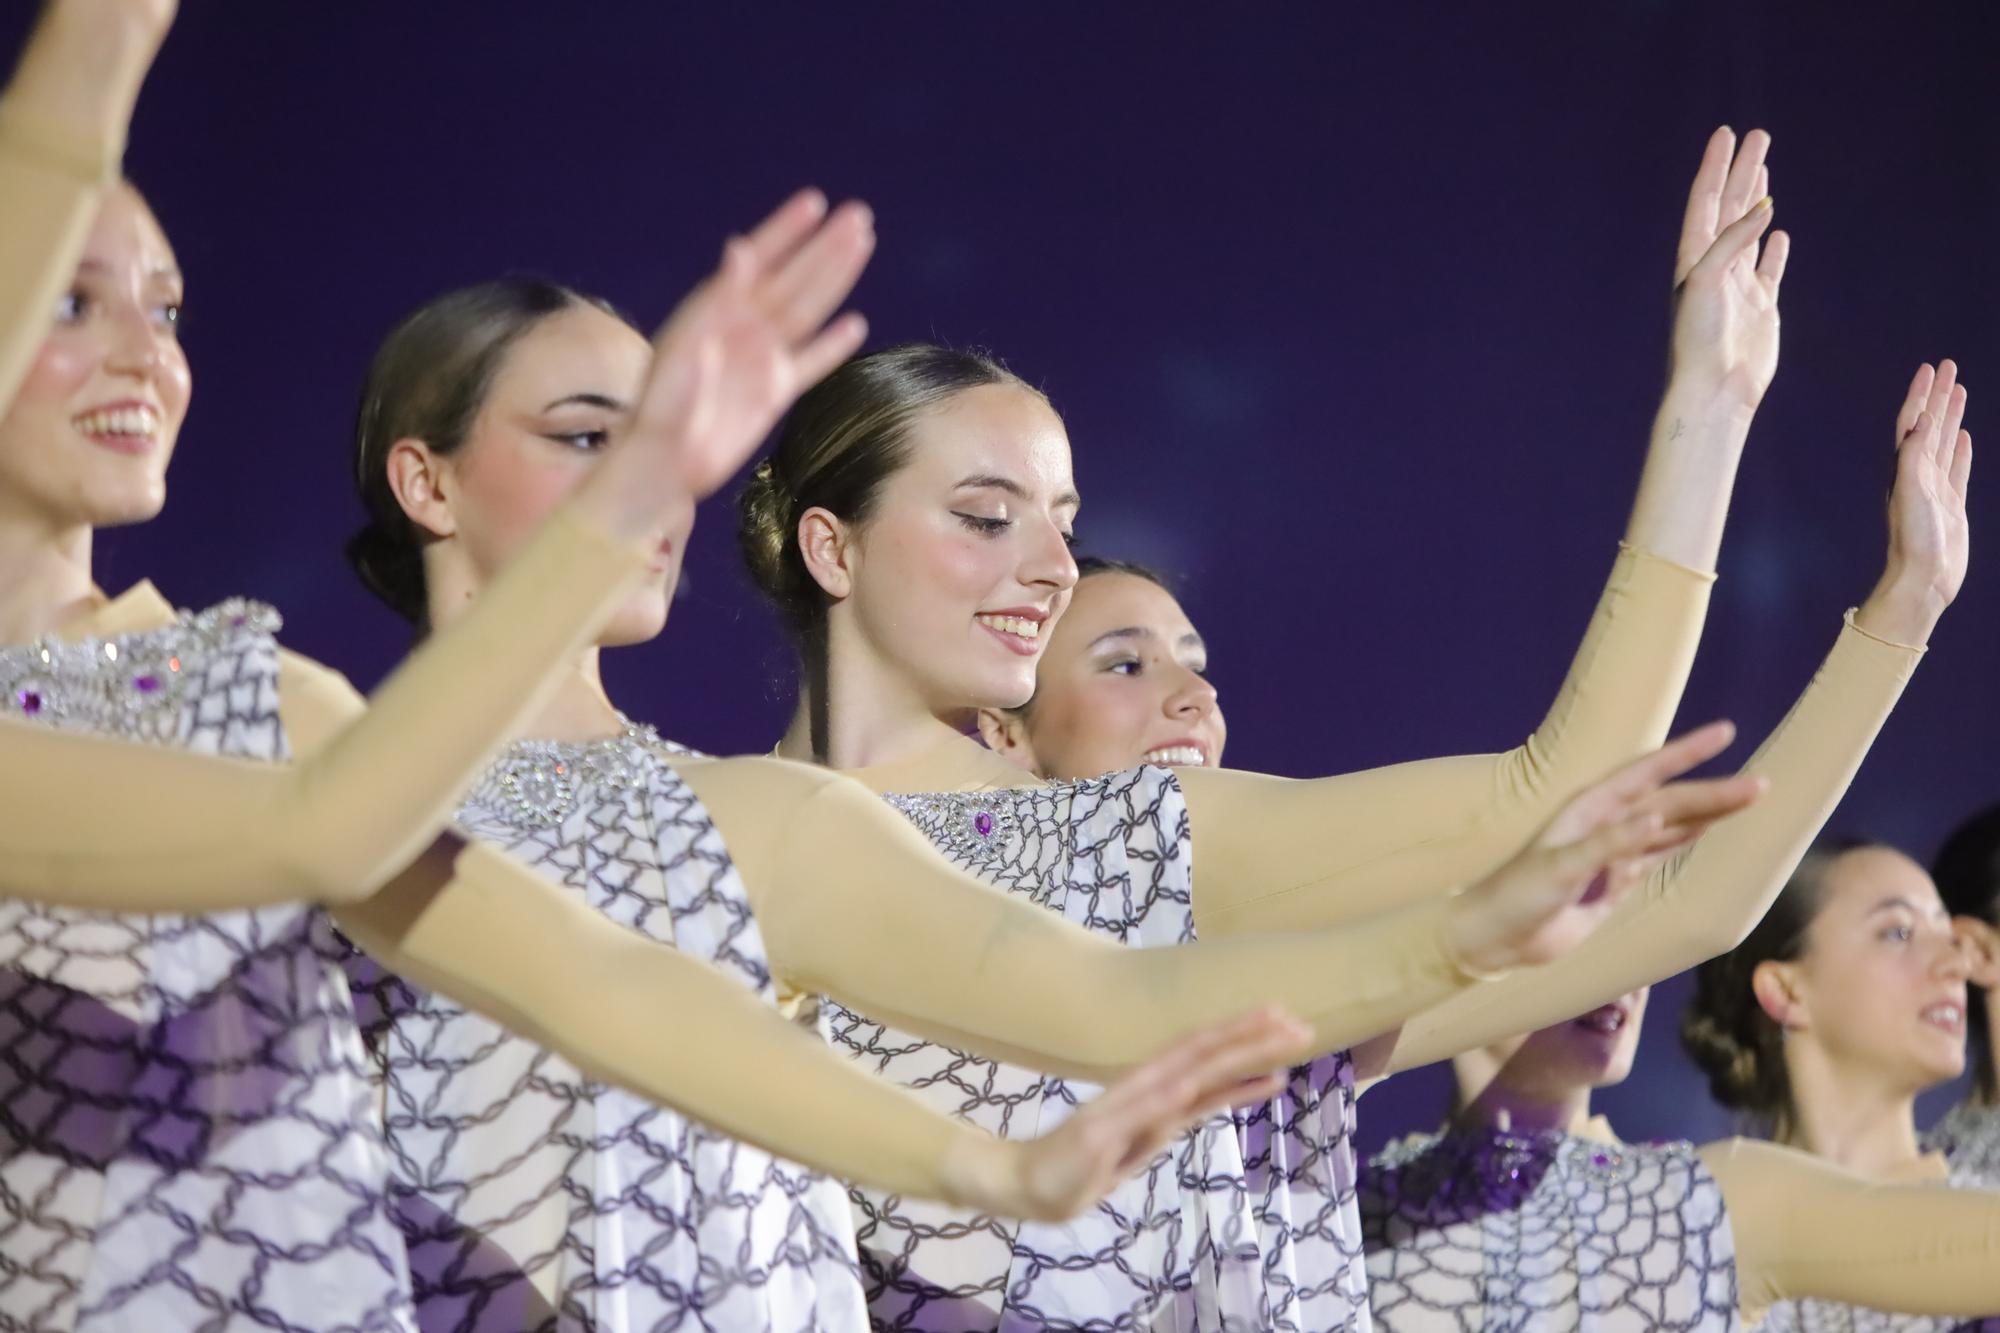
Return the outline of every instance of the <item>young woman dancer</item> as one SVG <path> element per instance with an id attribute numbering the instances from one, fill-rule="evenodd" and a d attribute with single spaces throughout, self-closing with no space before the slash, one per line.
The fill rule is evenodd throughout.
<path id="1" fill-rule="evenodd" d="M 1717 133 L 1692 191 L 1683 238 L 1674 371 L 1627 544 L 1569 683 L 1544 728 L 1521 750 L 1302 784 L 1204 769 L 1134 770 L 1086 783 L 1024 787 L 1018 771 L 959 734 L 970 710 L 1027 698 L 1042 635 L 1066 603 L 1075 571 L 1064 545 L 1076 505 L 1061 424 L 1040 396 L 985 359 L 933 348 L 895 349 L 850 363 L 801 400 L 742 500 L 742 544 L 753 573 L 801 644 L 801 705 L 778 753 L 822 758 L 899 800 L 937 842 L 994 883 L 1032 892 L 1051 909 L 1133 945 L 1361 918 L 1483 862 L 1552 796 L 1652 740 L 1676 701 L 1693 645 L 1737 451 L 1775 360 L 1775 300 L 1786 248 L 1781 234 L 1758 256 L 1768 219 L 1761 133 L 1732 159 L 1733 136 Z M 1336 1327 L 1360 1316 L 1365 1300 L 1352 1195 L 1350 1068 L 1337 1060 L 1274 1107 L 1261 1135 L 1213 1123 L 1086 1219 L 1060 1230 L 1014 1226 L 859 1192 L 862 1243 L 878 1322 L 1145 1319 L 1173 1307 L 1189 1320 Z M 1423 1014 L 1379 1067 L 1437 1058 L 1465 1046 L 1577 1010 L 1725 948 L 1754 921 L 1900 691 L 1927 628 L 1928 588 L 1875 599 L 1837 645 L 1818 689 L 1759 768 L 1806 775 L 1777 788 L 1787 803 L 1748 821 L 1755 855 L 1738 855 L 1720 877 L 1675 873 L 1626 908 L 1618 948 L 1581 950 L 1557 968 L 1474 992 Z M 1079 1099 L 1072 1087 L 918 1042 L 854 1011 L 834 1010 L 835 1036 L 861 1060 L 1002 1133 L 1058 1118 Z M 1048 865 L 1069 876 L 1062 893 L 1043 889 Z"/>
<path id="2" fill-rule="evenodd" d="M 106 602 L 88 577 L 91 529 L 152 514 L 188 396 L 188 366 L 172 336 L 181 285 L 165 237 L 114 169 L 130 104 L 171 8 L 61 0 L 47 10 L 0 107 L 0 181 L 10 188 L 0 259 L 0 332 L 0 552 L 8 648 L 0 649 L 0 731 L 10 763 L 0 800 L 0 883 L 23 900 L 0 902 L 0 977 L 13 1018 L 6 1049 L 0 1310 L 14 1327 L 409 1327 L 411 1314 L 401 1241 L 386 1208 L 386 1167 L 345 983 L 314 899 L 336 902 L 342 924 L 396 961 L 560 1046 L 581 1064 L 803 1156 L 1035 1213 L 1073 1211 L 1118 1177 L 1123 1159 L 1210 1106 L 1294 1033 L 1270 1015 L 1186 1043 L 1121 1092 L 1122 1110 L 1028 1152 L 998 1151 L 796 1035 L 729 978 L 616 930 L 524 868 L 437 834 L 461 783 L 636 582 L 664 583 L 660 526 L 728 472 L 803 381 L 840 358 L 861 335 L 852 319 L 818 331 L 867 256 L 866 217 L 851 209 L 821 226 L 822 205 L 804 196 L 731 251 L 723 271 L 670 321 L 639 408 L 597 475 L 524 549 L 515 569 L 422 650 L 367 711 L 334 675 L 276 650 L 269 611 L 243 602 L 176 619 L 148 585 Z M 747 1091 L 732 1059 L 817 1089 L 810 1118 Z M 705 1028 L 666 1050 L 622 1016 L 674 1006 L 709 1015 Z M 288 723 L 315 753 L 283 768 Z"/>
<path id="3" fill-rule="evenodd" d="M 1768 916 L 1739 948 L 1704 965 L 1682 1023 L 1683 1046 L 1707 1073 L 1717 1099 L 1752 1118 L 1772 1138 L 1883 1186 L 1919 1182 L 1960 1187 L 1932 1192 L 1986 1201 L 1979 1176 L 1921 1149 L 1913 1118 L 1917 1094 L 1962 1073 L 1968 956 L 1928 874 L 1904 854 L 1879 844 L 1848 842 L 1826 845 L 1807 858 Z M 1768 1330 L 1948 1329 L 1965 1306 L 1924 1299 L 1890 1302 L 1849 1294 L 1839 1300 L 1787 1300 L 1772 1308 Z M 1905 1240 L 1898 1217 L 1885 1213 L 1831 1246 L 1822 1264 L 1886 1265 Z M 1933 1247 L 1939 1256 L 1957 1262 L 2000 1235 L 2000 1219 L 1988 1219 L 1985 1231 L 1946 1238 Z M 1987 1289 L 1981 1312 L 2000 1312 L 2000 1292 Z M 1857 1306 L 1862 1302 L 1904 1311 L 1893 1315 Z"/>
<path id="4" fill-rule="evenodd" d="M 1354 926 L 1184 950 L 1130 954 L 949 870 L 915 829 L 856 783 L 774 760 L 716 761 L 676 754 L 609 704 L 591 650 L 580 657 L 533 727 L 474 788 L 461 815 L 468 830 L 567 883 L 607 917 L 718 965 L 769 1006 L 821 991 L 897 1015 L 923 1032 L 993 1056 L 1092 1079 L 1120 1069 L 1208 1007 L 1251 996 L 1292 1001 L 1321 1049 L 1383 1028 L 1481 970 L 1558 950 L 1605 908 L 1573 902 L 1586 883 L 1519 862 L 1451 899 Z M 571 1064 L 418 987 L 365 971 L 371 1038 L 388 1078 L 388 1127 L 424 1328 L 659 1327 L 702 1315 L 783 1328 L 863 1322 L 845 1198 L 818 1178 L 588 1079 Z M 587 478 L 645 360 L 645 341 L 603 306 L 546 284 L 501 281 L 446 295 L 405 320 L 377 353 L 356 438 L 356 466 L 371 524 L 354 546 L 369 584 L 418 624 L 448 625 L 555 504 Z M 1635 836 L 1634 856 L 1679 841 L 1755 794 L 1752 784 L 1731 782 L 1661 794 L 1662 827 Z M 1724 733 L 1711 728 L 1596 793 L 1618 805 L 1645 799 L 1654 773 L 1714 752 Z M 666 605 L 650 594 L 614 615 L 599 643 L 614 645 L 657 634 Z M 1552 826 L 1543 844 L 1564 846 L 1607 815 L 1589 807 Z M 815 1091 L 774 1085 L 748 1061 L 768 1097 L 822 1115 Z M 1508 941 L 1498 946 L 1456 943 L 1462 931 Z M 1439 928 L 1454 942 L 1440 969 Z"/>

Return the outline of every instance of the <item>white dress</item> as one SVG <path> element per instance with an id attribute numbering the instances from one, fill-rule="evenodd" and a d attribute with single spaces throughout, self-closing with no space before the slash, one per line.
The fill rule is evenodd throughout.
<path id="1" fill-rule="evenodd" d="M 1353 1067 L 1344 1052 L 1299 1068 L 1280 1097 L 1235 1117 L 1219 1116 L 1192 1131 L 1097 1207 L 1065 1224 L 1020 1223 L 862 1189 L 851 1191 L 873 1326 L 955 1333 L 1001 1329 L 1179 1330 L 1367 1330 L 1368 1316 L 1355 1192 Z M 1179 783 L 1167 770 L 1144 766 L 1096 779 L 1026 789 L 887 797 L 958 866 L 1094 932 L 1133 946 L 1174 945 L 1193 938 L 1190 825 Z M 931 1105 L 1008 1138 L 1047 1133 L 1100 1089 L 938 1046 L 829 1003 L 832 1039 L 851 1059 L 914 1090 Z"/>
<path id="2" fill-rule="evenodd" d="M 200 915 L 110 915 L 0 900 L 0 1297 L 0 1328 L 23 1330 L 400 1330 L 412 1327 L 402 1243 L 386 1205 L 387 1164 L 337 940 L 322 912 L 304 905 Z M 271 761 L 287 756 L 279 709 L 275 612 L 234 601 L 159 629 L 66 643 L 52 639 L 0 649 L 0 711 L 37 723 L 213 754 Z"/>
<path id="3" fill-rule="evenodd" d="M 1368 1248 L 1367 1267 L 1376 1324 L 1385 1333 L 1496 1333 L 1500 1330 L 1535 1330 L 1539 1333 L 1647 1333 L 1653 1330 L 1731 1331 L 1740 1327 L 1734 1244 L 1719 1186 L 1690 1144 L 1626 1145 L 1559 1133 L 1521 1135 L 1490 1131 L 1411 1136 L 1372 1158 L 1363 1173 L 1362 1210 Z"/>
<path id="4" fill-rule="evenodd" d="M 357 958 L 355 968 L 365 1034 L 385 1076 L 385 1122 L 394 1163 L 396 1207 L 408 1244 L 422 1330 L 485 1333 L 690 1330 L 850 1331 L 866 1327 L 845 1194 L 836 1182 L 692 1123 L 677 1113 L 587 1079 L 559 1057 Z M 460 810 L 460 826 L 546 874 L 619 923 L 716 966 L 775 1004 L 767 954 L 740 879 L 713 823 L 651 731 L 633 727 L 624 738 L 586 744 L 518 742 L 497 761 Z M 661 1042 L 700 1014 L 656 1014 Z"/>

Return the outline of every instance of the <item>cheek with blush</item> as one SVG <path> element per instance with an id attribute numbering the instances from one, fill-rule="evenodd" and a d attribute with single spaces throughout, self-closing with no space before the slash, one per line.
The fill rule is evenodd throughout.
<path id="1" fill-rule="evenodd" d="M 450 496 L 455 520 L 469 555 L 483 578 L 489 579 L 507 564 L 587 475 L 588 457 L 578 454 L 569 458 L 540 442 L 491 439 L 470 441 L 452 458 L 456 494 Z"/>

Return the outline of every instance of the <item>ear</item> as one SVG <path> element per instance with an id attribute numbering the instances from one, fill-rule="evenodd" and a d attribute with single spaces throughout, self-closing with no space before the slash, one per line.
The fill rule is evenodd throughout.
<path id="1" fill-rule="evenodd" d="M 387 455 L 386 473 L 390 489 L 405 513 L 418 528 L 440 538 L 456 536 L 456 518 L 446 497 L 447 460 L 433 452 L 423 440 L 405 437 L 392 445 Z"/>
<path id="2" fill-rule="evenodd" d="M 995 708 L 980 708 L 977 713 L 977 723 L 980 737 L 989 749 L 1028 773 L 1040 775 L 1038 763 L 1024 720 L 1012 713 Z"/>
<path id="3" fill-rule="evenodd" d="M 805 511 L 799 518 L 796 534 L 803 563 L 812 578 L 831 599 L 840 600 L 850 595 L 854 583 L 849 563 L 852 546 L 852 534 L 848 524 L 823 507 L 814 507 Z"/>
<path id="4" fill-rule="evenodd" d="M 1766 1015 L 1784 1031 L 1800 1031 L 1808 1027 L 1795 970 L 1790 964 L 1768 960 L 1756 966 L 1752 978 L 1753 994 Z"/>
<path id="5" fill-rule="evenodd" d="M 2000 987 L 2000 936 L 1991 925 L 1979 919 L 1961 916 L 1953 918 L 1954 932 L 1966 961 L 1968 980 L 1977 985 L 1990 989 Z"/>

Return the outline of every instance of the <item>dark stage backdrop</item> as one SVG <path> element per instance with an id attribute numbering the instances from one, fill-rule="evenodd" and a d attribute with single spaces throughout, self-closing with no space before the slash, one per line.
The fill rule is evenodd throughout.
<path id="1" fill-rule="evenodd" d="M 1880 569 L 1892 416 L 1917 361 L 1954 354 L 1975 391 L 1974 433 L 2000 400 L 1997 22 L 1990 8 L 1670 3 L 1165 9 L 1155 6 L 236 4 L 189 0 L 143 101 L 129 164 L 177 243 L 191 283 L 186 334 L 199 384 L 163 519 L 101 540 L 101 579 L 113 588 L 146 574 L 184 605 L 249 592 L 286 611 L 289 641 L 372 686 L 405 648 L 403 629 L 352 581 L 338 552 L 359 516 L 348 479 L 347 430 L 363 363 L 396 315 L 443 288 L 509 271 L 543 271 L 601 291 L 650 322 L 712 261 L 721 238 L 804 182 L 875 204 L 882 248 L 858 295 L 880 341 L 924 337 L 991 346 L 1052 395 L 1075 440 L 1085 547 L 1174 569 L 1213 651 L 1238 765 L 1303 776 L 1517 743 L 1552 695 L 1614 553 L 1660 383 L 1669 272 L 1685 187 L 1712 125 L 1771 128 L 1778 223 L 1794 232 L 1782 364 L 1745 458 L 1712 615 L 1682 721 L 1732 715 L 1752 739 L 1775 723 Z M 1992 533 L 2000 532 L 2000 471 L 1974 478 L 1986 559 L 1834 823 L 1883 835 L 1926 859 L 1957 818 L 2000 795 Z M 616 699 L 681 740 L 725 753 L 768 748 L 786 711 L 788 662 L 734 559 L 729 508 L 717 502 L 698 528 L 667 638 L 608 663 Z M 1657 994 L 1639 1073 L 1601 1101 L 1627 1136 L 1716 1133 L 1727 1127 L 1672 1038 L 1683 982 Z M 1429 1122 L 1443 1092 L 1435 1071 L 1368 1098 L 1367 1142 Z"/>

